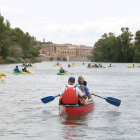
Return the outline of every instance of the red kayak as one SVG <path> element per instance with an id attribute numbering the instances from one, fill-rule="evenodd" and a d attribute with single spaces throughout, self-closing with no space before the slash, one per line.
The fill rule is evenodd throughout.
<path id="1" fill-rule="evenodd" d="M 65 114 L 72 115 L 85 112 L 92 110 L 94 107 L 94 101 L 89 102 L 88 104 L 82 105 L 60 105 L 60 114 Z"/>

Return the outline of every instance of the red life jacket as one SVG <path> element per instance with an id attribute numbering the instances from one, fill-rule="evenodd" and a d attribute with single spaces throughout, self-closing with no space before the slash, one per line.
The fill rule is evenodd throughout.
<path id="1" fill-rule="evenodd" d="M 78 104 L 78 98 L 76 92 L 76 87 L 67 87 L 66 85 L 65 89 L 64 94 L 63 94 L 61 99 L 63 104 Z"/>

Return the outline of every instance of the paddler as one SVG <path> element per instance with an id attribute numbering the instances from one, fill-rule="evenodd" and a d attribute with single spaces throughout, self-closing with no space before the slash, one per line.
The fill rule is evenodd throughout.
<path id="1" fill-rule="evenodd" d="M 85 94 L 84 88 L 85 87 L 81 86 L 82 91 L 77 87 L 72 86 L 75 84 L 75 79 L 74 77 L 70 77 L 68 80 L 68 84 L 67 86 L 62 88 L 62 91 L 57 95 L 59 96 L 63 96 L 59 99 L 59 103 L 62 104 L 68 104 L 72 105 L 79 104 L 77 103 L 81 101 L 80 100 L 79 101 L 78 96 L 84 98 L 86 97 L 86 92 Z M 85 103 L 83 102 L 82 102 L 83 104 Z"/>
<path id="2" fill-rule="evenodd" d="M 91 63 L 90 64 L 89 62 L 88 67 L 91 67 Z"/>
<path id="3" fill-rule="evenodd" d="M 28 66 L 32 66 L 30 62 L 28 65 Z"/>
<path id="4" fill-rule="evenodd" d="M 111 64 L 108 66 L 111 67 Z"/>
<path id="5" fill-rule="evenodd" d="M 22 70 L 23 72 L 27 72 L 28 73 L 27 69 L 26 68 L 25 66 Z"/>
<path id="6" fill-rule="evenodd" d="M 20 69 L 19 71 L 18 67 L 17 65 L 14 69 L 15 72 L 20 72 Z"/>
<path id="7" fill-rule="evenodd" d="M 65 71 L 62 66 L 61 68 L 60 66 L 59 73 L 65 73 Z"/>
<path id="8" fill-rule="evenodd" d="M 58 65 L 59 67 L 59 65 L 58 61 L 56 65 Z"/>
<path id="9" fill-rule="evenodd" d="M 84 90 L 86 94 L 86 97 L 87 95 L 88 99 L 92 99 L 93 100 L 91 96 L 91 95 L 95 94 L 91 92 L 90 94 L 88 87 L 87 89 L 86 85 L 83 84 L 87 84 L 86 80 L 84 83 L 84 78 L 81 76 L 79 76 L 78 79 L 78 84 L 77 84 L 73 86 L 80 88 L 78 89 L 82 90 L 81 87 L 82 86 L 84 86 Z"/>

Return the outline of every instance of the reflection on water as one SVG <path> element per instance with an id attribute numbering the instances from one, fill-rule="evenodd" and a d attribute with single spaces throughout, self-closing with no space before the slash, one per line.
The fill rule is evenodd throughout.
<path id="1" fill-rule="evenodd" d="M 72 139 L 76 137 L 80 138 L 81 137 L 85 137 L 87 135 L 85 131 L 83 129 L 82 131 L 82 126 L 88 125 L 87 124 L 87 120 L 88 118 L 84 115 L 81 116 L 77 115 L 78 116 L 74 115 L 69 115 L 71 116 L 64 115 L 61 123 L 63 124 L 62 131 L 63 129 L 62 133 L 63 134 L 61 134 L 64 139 Z"/>

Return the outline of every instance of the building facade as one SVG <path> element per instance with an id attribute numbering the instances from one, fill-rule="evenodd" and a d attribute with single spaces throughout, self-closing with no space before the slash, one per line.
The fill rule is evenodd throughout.
<path id="1" fill-rule="evenodd" d="M 92 56 L 92 53 L 93 47 L 88 47 L 83 45 L 77 46 L 78 45 L 62 44 L 50 44 L 52 43 L 48 44 L 42 43 L 39 45 L 41 46 L 40 53 L 40 59 L 43 61 L 50 61 L 51 58 L 53 58 L 53 60 L 57 60 L 59 57 L 62 61 L 65 57 L 67 60 L 68 61 L 90 61 L 87 56 Z"/>

